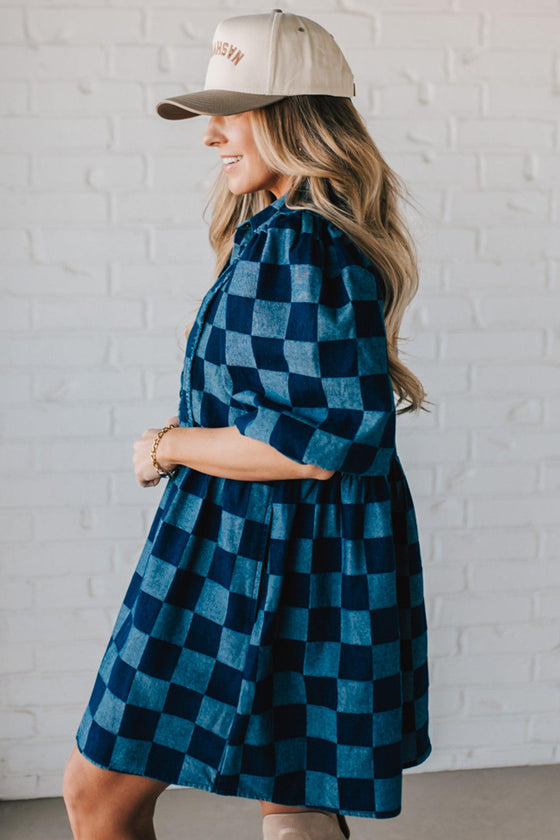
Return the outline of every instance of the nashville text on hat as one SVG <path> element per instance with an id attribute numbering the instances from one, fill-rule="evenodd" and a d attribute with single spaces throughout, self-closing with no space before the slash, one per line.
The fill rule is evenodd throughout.
<path id="1" fill-rule="evenodd" d="M 212 46 L 212 55 L 221 55 L 231 59 L 234 64 L 238 64 L 243 57 L 243 54 L 239 48 L 226 42 L 219 41 L 215 41 Z"/>

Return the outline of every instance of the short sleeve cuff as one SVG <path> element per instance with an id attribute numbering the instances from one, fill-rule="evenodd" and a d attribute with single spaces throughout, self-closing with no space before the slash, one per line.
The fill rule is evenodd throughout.
<path id="1" fill-rule="evenodd" d="M 393 455 L 389 434 L 387 447 L 378 447 L 349 440 L 336 435 L 331 431 L 325 431 L 293 416 L 267 408 L 261 407 L 235 418 L 234 423 L 241 434 L 259 440 L 272 446 L 287 457 L 301 464 L 312 464 L 326 470 L 333 470 L 357 474 L 372 473 L 386 474 Z M 384 415 L 379 418 L 380 423 L 386 424 L 388 417 Z"/>

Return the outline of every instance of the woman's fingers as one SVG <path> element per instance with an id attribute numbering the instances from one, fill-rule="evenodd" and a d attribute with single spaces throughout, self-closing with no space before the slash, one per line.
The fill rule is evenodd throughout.
<path id="1" fill-rule="evenodd" d="M 134 470 L 137 480 L 142 487 L 147 487 L 156 486 L 159 482 L 161 478 L 153 465 L 151 455 L 151 451 L 154 440 L 159 430 L 157 429 L 148 429 L 143 433 L 141 437 L 134 442 L 134 449 L 133 460 Z"/>
<path id="2" fill-rule="evenodd" d="M 148 487 L 155 486 L 160 482 L 161 477 L 153 465 L 151 454 L 152 445 L 160 430 L 161 429 L 151 428 L 144 431 L 142 435 L 134 443 L 134 450 L 133 461 L 135 474 L 139 484 L 143 487 Z M 178 415 L 168 419 L 164 426 L 179 426 L 179 421 Z"/>

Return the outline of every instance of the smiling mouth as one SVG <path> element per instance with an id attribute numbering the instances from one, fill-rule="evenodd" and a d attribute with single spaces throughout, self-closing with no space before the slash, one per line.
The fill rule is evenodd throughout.
<path id="1" fill-rule="evenodd" d="M 242 156 L 232 156 L 230 157 L 225 157 L 221 160 L 223 160 L 223 165 L 224 169 L 229 170 L 231 169 L 241 160 Z"/>

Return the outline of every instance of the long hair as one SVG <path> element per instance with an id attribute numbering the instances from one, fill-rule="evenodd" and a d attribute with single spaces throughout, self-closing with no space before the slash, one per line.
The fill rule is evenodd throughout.
<path id="1" fill-rule="evenodd" d="M 404 184 L 383 158 L 370 135 L 362 118 L 349 98 L 320 95 L 291 96 L 265 107 L 249 112 L 256 145 L 270 171 L 292 176 L 291 185 L 286 195 L 286 205 L 291 208 L 308 208 L 322 215 L 347 234 L 374 265 L 383 300 L 390 377 L 398 406 L 407 401 L 406 407 L 399 409 L 398 414 L 425 408 L 426 393 L 420 381 L 399 358 L 398 334 L 404 313 L 418 289 L 418 266 L 415 245 L 398 208 L 399 200 L 408 200 L 408 192 Z M 216 254 L 216 276 L 221 271 L 230 256 L 236 227 L 270 204 L 276 197 L 267 190 L 236 196 L 229 191 L 226 174 L 221 171 L 212 189 L 205 211 L 212 210 L 209 234 L 210 242 Z"/>

